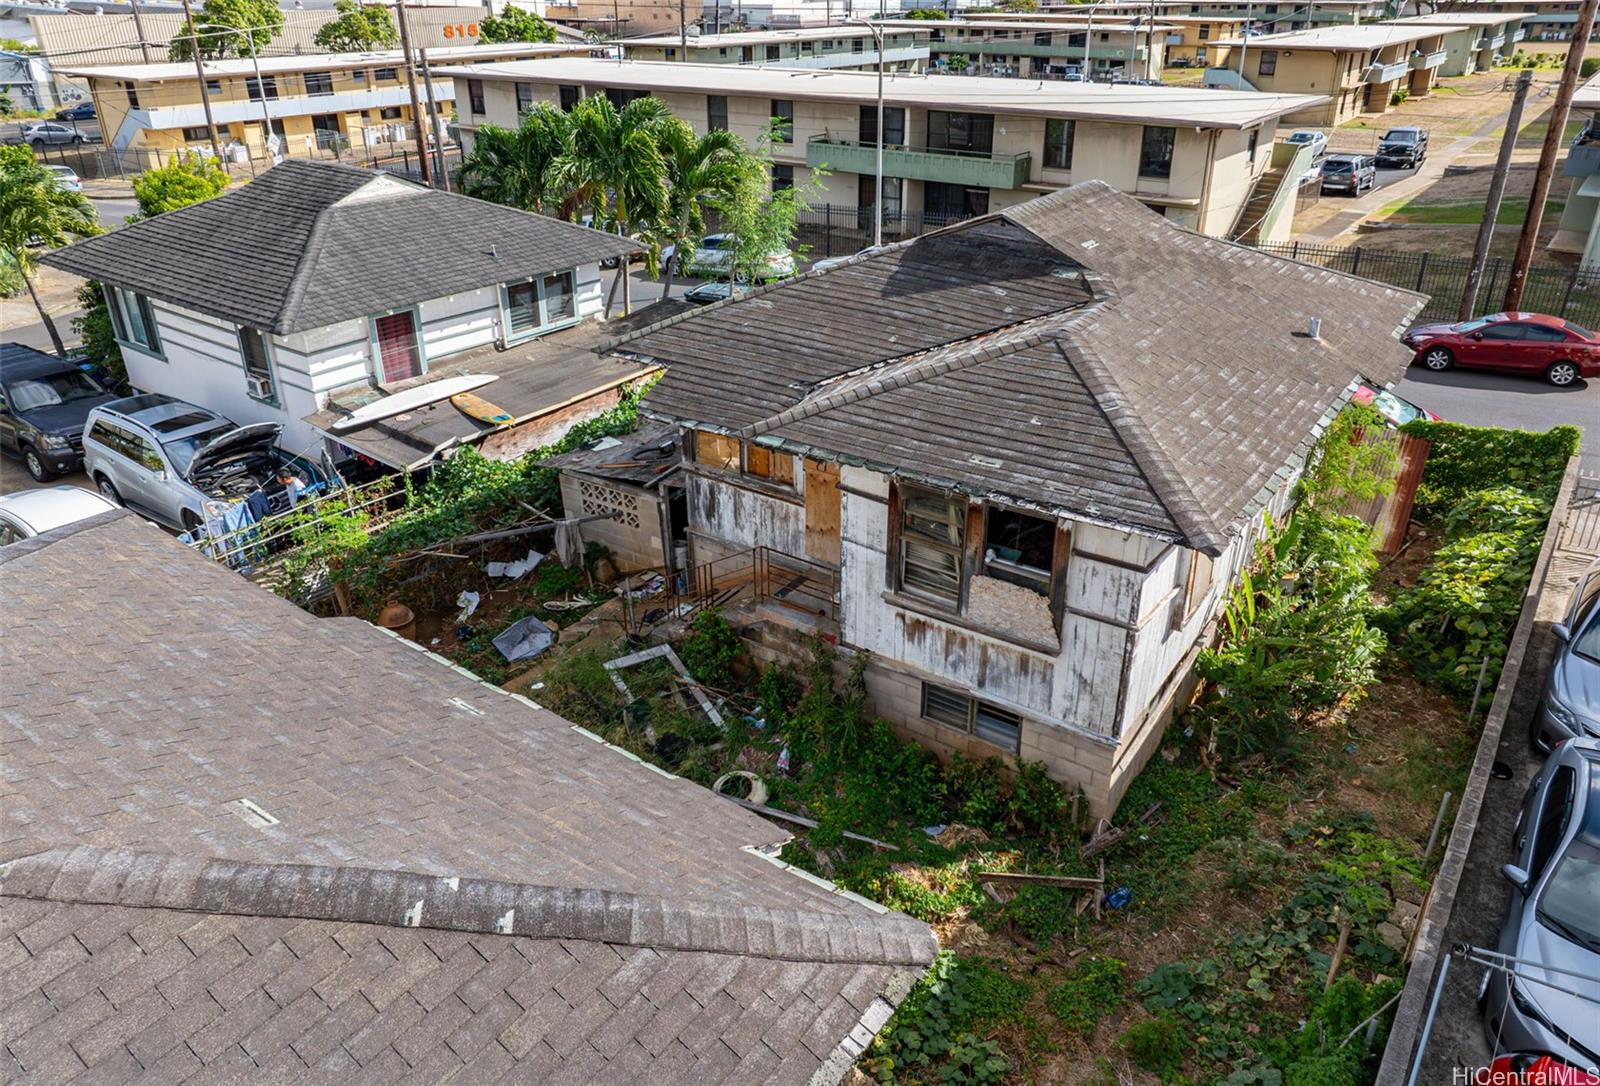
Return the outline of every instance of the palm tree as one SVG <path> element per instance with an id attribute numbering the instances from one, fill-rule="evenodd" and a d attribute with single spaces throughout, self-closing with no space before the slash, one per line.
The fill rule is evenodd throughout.
<path id="1" fill-rule="evenodd" d="M 548 103 L 541 103 L 523 115 L 517 130 L 487 125 L 475 134 L 472 151 L 458 172 L 461 191 L 470 196 L 535 212 L 556 211 L 563 217 L 570 217 L 569 194 L 556 185 L 556 164 L 572 155 L 574 126 L 570 115 Z"/>
<path id="2" fill-rule="evenodd" d="M 101 233 L 94 208 L 82 193 L 64 190 L 55 175 L 34 159 L 32 152 L 25 147 L 0 147 L 0 249 L 18 268 L 58 355 L 66 355 L 66 348 L 55 325 L 37 293 L 33 279 L 36 269 L 34 257 L 36 250 L 59 248 L 73 239 Z"/>
<path id="3" fill-rule="evenodd" d="M 661 126 L 656 138 L 664 156 L 668 183 L 667 206 L 660 230 L 660 241 L 673 245 L 673 255 L 668 259 L 662 301 L 669 297 L 674 277 L 683 265 L 685 252 L 704 235 L 703 202 L 729 198 L 736 191 L 748 168 L 749 154 L 742 141 L 727 131 L 712 131 L 698 137 L 684 121 L 674 118 Z"/>

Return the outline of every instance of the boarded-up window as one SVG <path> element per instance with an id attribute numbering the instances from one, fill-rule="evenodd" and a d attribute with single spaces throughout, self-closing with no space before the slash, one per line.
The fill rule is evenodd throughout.
<path id="1" fill-rule="evenodd" d="M 765 479 L 786 486 L 793 486 L 795 477 L 794 458 L 791 454 L 773 451 L 766 447 L 751 443 L 746 446 L 745 457 L 745 474 Z"/>
<path id="2" fill-rule="evenodd" d="M 908 488 L 902 492 L 900 532 L 900 588 L 936 599 L 953 607 L 960 604 L 966 501 L 945 495 Z"/>
<path id="3" fill-rule="evenodd" d="M 982 700 L 974 698 L 964 692 L 928 683 L 922 683 L 922 717 L 962 730 L 1008 752 L 1015 753 L 1019 750 L 1021 718 L 1019 714 Z"/>
<path id="4" fill-rule="evenodd" d="M 705 431 L 697 431 L 694 436 L 695 462 L 704 465 L 724 470 L 738 471 L 740 464 L 740 443 L 737 439 Z"/>

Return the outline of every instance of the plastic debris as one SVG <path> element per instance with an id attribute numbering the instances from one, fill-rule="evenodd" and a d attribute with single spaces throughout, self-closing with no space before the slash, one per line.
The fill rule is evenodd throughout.
<path id="1" fill-rule="evenodd" d="M 937 824 L 933 825 L 922 827 L 924 833 L 931 837 L 936 838 L 948 828 L 947 824 Z"/>
<path id="2" fill-rule="evenodd" d="M 765 730 L 766 726 L 766 722 L 762 717 L 752 714 L 746 714 L 743 719 L 753 728 L 757 730 Z"/>
<path id="3" fill-rule="evenodd" d="M 605 436 L 595 441 L 590 448 L 594 450 L 604 450 L 620 446 L 623 443 L 615 437 L 611 436 Z"/>
<path id="4" fill-rule="evenodd" d="M 531 548 L 524 558 L 513 562 L 491 562 L 486 564 L 485 571 L 490 577 L 506 577 L 514 580 L 523 576 L 528 572 L 538 566 L 546 556 Z"/>
<path id="5" fill-rule="evenodd" d="M 1132 894 L 1131 889 L 1126 886 L 1120 886 L 1105 896 L 1105 904 L 1110 908 L 1119 910 L 1125 907 L 1131 902 Z"/>
<path id="6" fill-rule="evenodd" d="M 554 642 L 554 634 L 546 624 L 535 616 L 528 616 L 512 624 L 493 639 L 494 646 L 509 663 L 535 657 L 545 651 Z"/>
<path id="7" fill-rule="evenodd" d="M 458 596 L 455 602 L 461 610 L 456 619 L 457 624 L 462 623 L 475 612 L 481 601 L 480 593 L 464 590 Z"/>
<path id="8" fill-rule="evenodd" d="M 777 760 L 776 766 L 779 772 L 785 775 L 789 774 L 790 764 L 790 755 L 789 748 L 785 745 L 782 749 Z"/>

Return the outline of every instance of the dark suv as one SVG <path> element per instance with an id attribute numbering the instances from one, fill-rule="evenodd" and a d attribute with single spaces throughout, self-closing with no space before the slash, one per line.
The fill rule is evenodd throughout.
<path id="1" fill-rule="evenodd" d="M 82 435 L 90 410 L 117 397 L 74 363 L 19 344 L 0 344 L 0 448 L 21 458 L 31 476 L 40 483 L 80 468 L 83 454 Z"/>
<path id="2" fill-rule="evenodd" d="M 1424 161 L 1428 147 L 1428 133 L 1423 129 L 1415 127 L 1399 127 L 1388 130 L 1380 139 L 1375 157 L 1378 166 L 1394 166 L 1408 169 L 1417 167 Z"/>

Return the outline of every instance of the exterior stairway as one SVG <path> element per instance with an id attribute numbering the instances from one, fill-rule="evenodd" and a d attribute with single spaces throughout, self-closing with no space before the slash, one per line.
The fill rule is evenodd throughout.
<path id="1" fill-rule="evenodd" d="M 1260 229 L 1280 187 L 1284 182 L 1290 167 L 1285 165 L 1272 167 L 1260 176 L 1235 225 L 1232 240 L 1249 245 L 1256 245 L 1260 239 Z"/>

